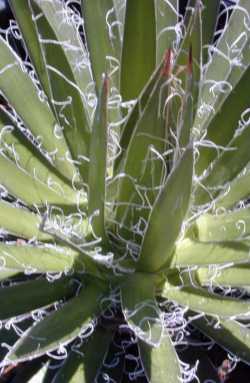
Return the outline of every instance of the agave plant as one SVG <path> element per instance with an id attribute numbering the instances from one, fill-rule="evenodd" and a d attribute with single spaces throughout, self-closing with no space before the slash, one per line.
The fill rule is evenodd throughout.
<path id="1" fill-rule="evenodd" d="M 191 381 L 195 376 L 197 364 L 189 366 L 180 360 L 180 346 L 188 344 L 195 329 L 243 361 L 250 364 L 249 296 L 250 276 L 250 210 L 248 206 L 250 174 L 249 86 L 250 76 L 250 0 L 236 0 L 228 6 L 218 0 L 189 0 L 184 17 L 179 12 L 178 0 L 62 0 L 10 0 L 15 19 L 7 30 L 1 30 L 0 47 L 0 87 L 2 98 L 0 109 L 0 222 L 1 232 L 0 253 L 1 265 L 0 270 L 1 370 L 4 378 L 11 371 L 17 371 L 13 381 L 60 382 L 125 382 L 129 381 L 166 382 Z"/>

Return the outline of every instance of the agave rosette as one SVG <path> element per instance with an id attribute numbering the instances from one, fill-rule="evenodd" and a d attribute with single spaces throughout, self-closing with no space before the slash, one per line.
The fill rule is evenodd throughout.
<path id="1" fill-rule="evenodd" d="M 248 297 L 250 282 L 250 222 L 248 205 L 250 173 L 248 84 L 250 80 L 250 0 L 238 0 L 228 7 L 218 0 L 189 0 L 184 17 L 180 15 L 177 0 L 104 0 L 61 1 L 57 0 L 11 0 L 11 6 L 16 19 L 0 38 L 0 88 L 3 100 L 0 109 L 0 221 L 1 233 L 0 302 L 2 374 L 7 374 L 8 368 L 28 362 L 15 377 L 27 381 L 34 375 L 39 382 L 57 382 L 130 381 L 142 377 L 151 383 L 186 381 L 193 379 L 195 369 L 188 370 L 178 357 L 178 346 L 190 338 L 190 324 L 245 362 L 250 363 L 250 303 Z M 13 48 L 13 36 L 24 44 L 17 54 Z M 60 366 L 54 367 L 59 358 Z"/>

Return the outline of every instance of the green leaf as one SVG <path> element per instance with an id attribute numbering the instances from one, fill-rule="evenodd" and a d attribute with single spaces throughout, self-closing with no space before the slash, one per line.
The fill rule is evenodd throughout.
<path id="1" fill-rule="evenodd" d="M 167 64 L 167 60 L 170 55 L 171 51 L 166 51 L 168 52 L 162 60 L 158 67 L 155 70 L 142 90 L 138 98 L 127 117 L 124 123 L 120 140 L 120 145 L 122 149 L 122 154 L 116 159 L 115 166 L 116 173 L 118 173 L 120 164 L 125 158 L 126 154 L 126 150 L 132 137 L 133 133 L 136 129 L 136 127 L 146 106 L 148 101 L 151 96 L 156 84 L 160 77 L 164 68 Z"/>
<path id="2" fill-rule="evenodd" d="M 93 335 L 86 341 L 88 342 L 84 344 L 76 351 L 71 351 L 69 356 L 57 374 L 54 383 L 77 383 L 81 382 L 86 383 L 92 383 L 95 379 L 98 374 L 98 372 L 101 367 L 110 342 L 112 338 L 112 333 L 104 330 L 100 328 L 95 328 Z"/>
<path id="3" fill-rule="evenodd" d="M 1 90 L 17 113 L 19 114 L 26 126 L 33 134 L 36 137 L 40 136 L 42 140 L 42 147 L 50 153 L 57 153 L 52 155 L 54 165 L 62 174 L 71 180 L 75 172 L 74 165 L 66 158 L 67 147 L 64 138 L 57 138 L 54 132 L 57 125 L 57 123 L 47 104 L 39 99 L 38 91 L 33 83 L 28 73 L 24 71 L 22 61 L 14 52 L 1 36 L 0 41 L 1 58 L 0 56 L 0 88 Z"/>
<path id="4" fill-rule="evenodd" d="M 119 23 L 117 19 L 117 14 L 118 8 L 113 8 L 113 0 L 86 0 L 81 2 L 84 21 L 84 27 L 90 58 L 93 74 L 96 86 L 97 94 L 100 90 L 102 85 L 102 74 L 106 72 L 111 79 L 112 85 L 117 89 L 119 89 L 119 62 L 121 51 L 121 38 L 119 28 Z"/>
<path id="5" fill-rule="evenodd" d="M 250 82 L 250 70 L 249 66 L 250 60 L 250 52 L 248 46 L 243 51 L 242 66 L 234 69 L 234 71 L 230 77 L 231 87 L 238 75 L 240 78 L 232 90 L 229 88 L 225 93 L 226 99 L 221 101 L 220 105 L 215 113 L 211 113 L 211 118 L 207 125 L 207 133 L 205 139 L 212 142 L 213 144 L 206 147 L 201 146 L 199 149 L 199 157 L 196 164 L 196 173 L 201 174 L 218 155 L 220 153 L 219 149 L 221 149 L 229 144 L 236 130 L 240 126 L 239 121 L 244 118 L 245 113 L 247 113 L 249 105 L 248 90 L 247 84 Z M 227 117 L 225 121 L 225 116 Z"/>
<path id="6" fill-rule="evenodd" d="M 31 271 L 34 272 L 65 272 L 74 269 L 74 265 L 78 263 L 78 270 L 84 270 L 84 261 L 79 261 L 77 260 L 79 256 L 77 252 L 68 248 L 64 248 L 48 246 L 17 245 L 16 245 L 0 243 L 0 254 L 2 267 L 12 270 L 23 272 Z"/>
<path id="7" fill-rule="evenodd" d="M 64 191 L 60 187 L 55 188 L 53 184 L 49 187 L 48 183 L 44 183 L 40 180 L 22 170 L 12 161 L 5 157 L 0 153 L 0 184 L 4 186 L 8 191 L 12 195 L 20 199 L 29 205 L 35 204 L 38 206 L 42 206 L 46 204 L 46 201 L 49 204 L 58 205 L 56 204 L 69 206 L 77 204 L 77 193 L 72 189 L 70 189 L 70 193 L 68 195 L 64 195 Z"/>
<path id="8" fill-rule="evenodd" d="M 1 269 L 0 272 L 0 281 L 10 278 L 18 274 L 19 272 L 15 270 Z"/>
<path id="9" fill-rule="evenodd" d="M 170 0 L 168 3 L 163 0 L 155 0 L 156 24 L 156 61 L 157 65 L 161 63 L 163 56 L 167 48 L 173 48 L 173 44 L 177 39 L 176 31 L 175 28 L 178 21 L 178 0 Z"/>
<path id="10" fill-rule="evenodd" d="M 48 98 L 51 94 L 50 84 L 43 50 L 39 41 L 39 37 L 37 29 L 32 17 L 33 16 L 31 7 L 30 6 L 29 0 L 10 0 L 11 8 L 15 16 L 15 20 L 17 21 L 27 48 L 29 52 L 29 55 L 34 66 L 40 82 L 45 93 Z"/>
<path id="11" fill-rule="evenodd" d="M 190 49 L 189 56 L 189 60 L 187 66 L 186 83 L 185 88 L 185 92 L 182 103 L 180 111 L 180 116 L 177 127 L 177 132 L 178 144 L 176 148 L 175 155 L 174 164 L 176 160 L 180 155 L 181 148 L 183 148 L 187 146 L 190 140 L 193 124 L 193 118 L 194 120 L 193 111 L 193 95 L 192 95 L 194 87 L 192 56 L 192 49 Z"/>
<path id="12" fill-rule="evenodd" d="M 206 48 L 205 49 L 203 47 L 203 63 L 204 65 L 207 61 L 208 57 L 206 47 L 210 44 L 214 43 L 213 42 L 214 34 L 216 29 L 216 25 L 218 20 L 220 5 L 220 0 L 213 0 L 215 1 L 207 0 L 203 0 L 203 5 L 202 16 L 202 46 Z"/>
<path id="13" fill-rule="evenodd" d="M 188 147 L 176 165 L 162 189 L 153 207 L 143 241 L 140 257 L 137 266 L 138 269 L 151 272 L 158 269 L 164 264 L 169 261 L 171 255 L 176 241 L 180 233 L 182 225 L 188 209 L 191 192 L 193 169 L 193 148 Z M 165 220 L 167 216 L 168 221 Z"/>
<path id="14" fill-rule="evenodd" d="M 196 312 L 200 312 L 209 315 L 213 315 L 217 317 L 224 318 L 236 317 L 239 318 L 249 318 L 250 314 L 250 302 L 246 300 L 235 299 L 230 297 L 226 297 L 218 294 L 208 292 L 207 289 L 185 285 L 182 281 L 177 282 L 173 282 L 169 279 L 165 284 L 163 289 L 161 293 L 161 296 L 175 302 Z"/>
<path id="15" fill-rule="evenodd" d="M 47 362 L 46 362 L 45 358 L 40 358 L 27 365 L 28 364 L 24 364 L 17 366 L 19 367 L 15 369 L 15 373 L 13 379 L 11 379 L 11 382 L 14 383 L 24 382 L 27 383 L 46 383 L 46 376 L 48 372 L 48 367 L 49 363 Z"/>
<path id="16" fill-rule="evenodd" d="M 93 220 L 93 229 L 96 236 L 104 238 L 105 236 L 105 229 L 104 225 L 105 217 L 106 183 L 106 171 L 107 149 L 107 133 L 108 129 L 107 114 L 107 103 L 109 82 L 107 76 L 103 80 L 102 88 L 98 99 L 98 103 L 92 128 L 90 152 L 89 177 L 88 182 L 89 189 L 88 208 L 89 217 L 93 214 L 97 213 Z"/>
<path id="17" fill-rule="evenodd" d="M 22 314 L 31 313 L 31 311 L 53 303 L 63 298 L 72 296 L 76 289 L 69 278 L 62 278 L 57 281 L 52 282 L 42 279 L 32 280 L 16 284 L 12 286 L 3 288 L 0 291 L 0 299 L 1 305 L 0 320 L 4 320 L 10 318 L 15 317 Z"/>
<path id="18" fill-rule="evenodd" d="M 154 346 L 159 346 L 163 335 L 163 325 L 160 316 L 160 311 L 155 300 L 154 277 L 143 273 L 135 273 L 127 278 L 121 288 L 122 309 L 126 320 L 136 335 L 145 342 Z"/>
<path id="19" fill-rule="evenodd" d="M 99 300 L 103 290 L 101 287 L 90 283 L 87 287 L 82 290 L 78 296 L 72 299 L 61 308 L 46 317 L 35 325 L 30 328 L 20 337 L 6 357 L 3 363 L 7 365 L 38 357 L 48 352 L 50 352 L 56 349 L 61 345 L 66 345 L 82 333 L 86 329 L 87 329 L 94 317 L 100 311 Z"/>
<path id="20" fill-rule="evenodd" d="M 68 185 L 67 180 L 59 174 L 51 164 L 29 140 L 17 125 L 12 115 L 0 105 L 0 130 L 1 138 L 0 145 L 1 153 L 14 162 L 18 168 L 22 169 L 32 177 L 40 181 L 54 189 L 58 193 L 64 196 L 71 201 L 72 205 L 76 200 L 76 194 L 72 187 Z M 32 195 L 31 192 L 35 185 L 29 184 L 30 191 L 28 194 Z"/>
<path id="21" fill-rule="evenodd" d="M 235 6 L 235 8 L 226 26 L 213 51 L 213 57 L 210 58 L 208 67 L 204 76 L 203 85 L 200 97 L 200 109 L 196 116 L 195 127 L 198 129 L 203 130 L 207 128 L 207 125 L 212 118 L 218 111 L 221 105 L 229 94 L 231 94 L 235 86 L 240 79 L 242 75 L 247 69 L 249 65 L 249 59 L 246 66 L 242 65 L 241 61 L 242 59 L 241 55 L 245 47 L 249 52 L 248 45 L 250 33 L 249 25 L 250 4 L 248 0 L 239 0 Z"/>
<path id="22" fill-rule="evenodd" d="M 41 2 L 37 0 L 32 0 L 32 7 L 36 16 L 36 24 L 38 29 L 43 50 L 44 50 L 53 99 L 59 123 L 59 127 L 63 127 L 63 134 L 67 142 L 73 158 L 79 163 L 79 169 L 84 179 L 86 180 L 88 164 L 86 160 L 88 154 L 90 135 L 90 118 L 88 111 L 87 99 L 88 97 L 86 89 L 92 81 L 88 66 L 84 63 L 88 60 L 87 54 L 81 41 L 81 38 L 74 22 L 68 6 L 59 1 L 49 2 Z"/>
<path id="23" fill-rule="evenodd" d="M 27 383 L 42 383 L 46 382 L 43 380 L 46 379 L 46 375 L 48 371 L 49 365 L 50 364 L 46 363 L 33 375 L 33 377 L 28 380 Z M 14 383 L 16 382 L 11 382 Z"/>
<path id="24" fill-rule="evenodd" d="M 205 178 L 201 180 L 202 186 L 197 188 L 196 192 L 196 203 L 201 204 L 208 203 L 212 197 L 213 198 L 219 194 L 227 182 L 231 181 L 243 170 L 250 160 L 250 156 L 248 144 L 250 137 L 250 123 L 246 122 L 240 129 L 240 131 L 236 131 L 234 137 L 230 143 L 229 150 L 224 151 L 214 162 L 212 166 L 211 170 Z"/>
<path id="25" fill-rule="evenodd" d="M 53 237 L 46 233 L 42 233 L 39 228 L 43 219 L 38 215 L 31 212 L 26 209 L 20 207 L 16 207 L 11 203 L 0 200 L 0 228 L 5 230 L 12 234 L 27 239 L 36 238 L 41 241 L 50 241 Z"/>
<path id="26" fill-rule="evenodd" d="M 236 267 L 220 268 L 216 267 L 212 268 L 200 268 L 195 271 L 195 277 L 198 282 L 202 285 L 209 285 L 213 284 L 215 286 L 223 286 L 236 287 L 243 288 L 250 285 L 250 269 L 248 265 L 244 265 Z"/>
<path id="27" fill-rule="evenodd" d="M 249 247 L 247 243 L 236 241 L 207 242 L 201 242 L 189 239 L 185 239 L 177 243 L 171 262 L 170 266 L 171 268 L 180 267 L 194 266 L 219 265 L 228 264 L 232 262 L 239 264 L 240 263 L 248 262 L 250 258 L 249 251 Z"/>
<path id="28" fill-rule="evenodd" d="M 225 194 L 222 195 L 216 200 L 215 205 L 216 208 L 230 208 L 232 207 L 240 201 L 245 199 L 249 196 L 250 192 L 249 188 L 250 180 L 250 169 L 249 164 L 240 175 L 235 178 L 229 183 L 228 184 Z"/>
<path id="29" fill-rule="evenodd" d="M 102 367 L 99 370 L 98 377 L 95 377 L 97 381 L 104 379 L 108 381 L 108 379 L 117 383 L 122 383 L 125 376 L 124 372 L 125 368 L 125 351 L 124 342 L 122 337 L 119 333 L 119 327 L 117 331 L 114 335 L 112 341 L 106 354 L 104 360 Z M 89 383 L 93 381 L 89 380 Z"/>
<path id="30" fill-rule="evenodd" d="M 147 220 L 148 215 L 161 187 L 162 181 L 164 176 L 167 171 L 167 166 L 163 157 L 163 154 L 168 146 L 167 140 L 168 130 L 166 126 L 165 112 L 165 97 L 168 92 L 170 77 L 169 79 L 171 64 L 171 51 L 169 50 L 161 68 L 157 72 L 154 78 L 155 82 L 151 89 L 151 83 L 146 92 L 151 91 L 148 98 L 148 101 L 137 122 L 125 154 L 124 160 L 119 169 L 118 182 L 118 189 L 116 219 L 120 224 L 119 229 L 122 231 L 127 231 L 126 235 L 133 238 L 136 225 L 143 220 Z"/>
<path id="31" fill-rule="evenodd" d="M 123 43 L 122 49 L 121 72 L 121 94 L 124 101 L 126 101 L 137 98 L 151 75 L 155 68 L 156 54 L 156 30 L 155 9 L 154 0 L 148 0 L 145 4 L 145 1 L 139 0 L 135 2 L 134 0 L 127 0 L 126 4 L 126 8 Z"/>
<path id="32" fill-rule="evenodd" d="M 181 370 L 178 357 L 169 335 L 166 333 L 162 340 L 160 345 L 157 347 L 152 347 L 139 339 L 138 343 L 140 355 L 146 376 L 149 382 L 154 383 L 162 383 L 166 382 L 166 376 L 168 383 L 175 383 L 181 380 Z"/>
<path id="33" fill-rule="evenodd" d="M 197 107 L 197 102 L 200 90 L 200 84 L 202 64 L 202 36 L 201 5 L 199 1 L 195 0 L 194 8 L 188 21 L 186 28 L 186 33 L 184 37 L 181 45 L 178 52 L 175 65 L 178 73 L 178 79 L 181 81 L 183 89 L 185 85 L 185 73 L 183 69 L 190 61 L 190 49 L 192 52 L 192 73 L 193 81 L 192 98 L 194 109 L 195 111 Z"/>
<path id="34" fill-rule="evenodd" d="M 204 214 L 198 218 L 195 222 L 195 226 L 197 231 L 197 236 L 200 241 L 226 241 L 230 240 L 243 239 L 250 234 L 250 208 L 243 208 L 232 212 L 213 215 L 211 214 Z"/>
<path id="35" fill-rule="evenodd" d="M 249 364 L 250 362 L 250 332 L 249 328 L 242 324 L 234 320 L 220 320 L 220 327 L 212 327 L 211 322 L 205 318 L 201 318 L 191 322 L 192 324 L 200 330 L 207 336 L 214 340 L 224 348 L 231 353 L 239 357 L 243 361 Z"/>

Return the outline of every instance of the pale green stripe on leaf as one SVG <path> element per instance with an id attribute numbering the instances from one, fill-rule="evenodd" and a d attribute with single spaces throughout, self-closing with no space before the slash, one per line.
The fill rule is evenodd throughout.
<path id="1" fill-rule="evenodd" d="M 103 289 L 93 284 L 90 284 L 81 291 L 79 295 L 66 304 L 60 309 L 49 315 L 25 332 L 14 345 L 6 357 L 5 363 L 7 364 L 20 362 L 29 358 L 31 359 L 39 356 L 58 348 L 60 344 L 66 345 L 84 331 L 84 329 L 87 329 L 96 314 L 100 311 L 99 302 Z"/>
<path id="2" fill-rule="evenodd" d="M 149 344 L 155 346 L 159 346 L 163 335 L 163 325 L 160 316 L 160 311 L 155 300 L 154 287 L 154 277 L 143 273 L 135 273 L 127 278 L 121 288 L 122 307 L 125 318 L 132 329 L 140 339 Z"/>
<path id="3" fill-rule="evenodd" d="M 178 357 L 169 335 L 165 334 L 162 340 L 160 345 L 157 347 L 152 347 L 139 339 L 139 343 L 138 341 L 139 352 L 144 370 L 146 376 L 149 382 L 154 383 L 165 383 L 167 378 L 167 383 L 175 383 L 181 380 L 181 369 Z"/>
<path id="4" fill-rule="evenodd" d="M 0 56 L 0 88 L 12 106 L 22 119 L 25 125 L 32 133 L 36 137 L 40 136 L 42 141 L 43 148 L 50 153 L 57 152 L 54 155 L 54 163 L 57 169 L 65 176 L 71 180 L 75 172 L 75 169 L 72 163 L 66 158 L 67 147 L 63 138 L 57 138 L 55 134 L 56 121 L 47 104 L 39 99 L 38 91 L 27 73 L 24 69 L 21 60 L 10 47 L 5 40 L 1 36 L 0 41 L 1 58 Z"/>
<path id="5" fill-rule="evenodd" d="M 62 278 L 57 281 L 49 282 L 47 280 L 41 279 L 27 281 L 8 287 L 2 288 L 0 291 L 0 301 L 1 303 L 0 320 L 4 320 L 10 318 L 23 314 L 30 313 L 34 310 L 53 303 L 63 298 L 71 296 L 76 289 L 73 285 L 69 278 Z"/>
<path id="6" fill-rule="evenodd" d="M 192 178 L 193 172 L 193 147 L 188 147 L 169 176 L 166 183 L 162 188 L 153 208 L 150 216 L 149 221 L 143 241 L 139 261 L 137 265 L 138 269 L 152 272 L 162 267 L 164 263 L 169 262 L 176 241 L 180 233 L 183 222 L 188 210 L 191 193 Z"/>
<path id="7" fill-rule="evenodd" d="M 232 317 L 243 318 L 250 318 L 250 301 L 231 298 L 208 292 L 205 288 L 196 287 L 190 286 L 181 285 L 176 285 L 167 280 L 161 293 L 161 296 L 173 301 L 196 312 L 204 313 L 208 315 L 212 315 L 217 316 L 221 318 L 228 318 Z"/>
<path id="8" fill-rule="evenodd" d="M 121 65 L 121 94 L 124 101 L 125 101 L 137 98 L 154 70 L 156 62 L 156 31 L 155 8 L 154 0 L 147 0 L 147 2 L 140 0 L 127 0 L 126 7 L 123 42 Z"/>
<path id="9" fill-rule="evenodd" d="M 170 268 L 180 267 L 195 266 L 200 266 L 219 265 L 228 264 L 232 262 L 236 263 L 240 263 L 249 262 L 250 258 L 250 247 L 243 242 L 235 241 L 207 242 L 201 242 L 193 240 L 188 239 L 184 239 L 177 244 L 173 255 L 171 261 Z"/>
<path id="10" fill-rule="evenodd" d="M 204 318 L 193 321 L 192 324 L 209 337 L 228 351 L 233 354 L 237 356 L 241 359 L 247 363 L 250 363 L 250 329 L 244 325 L 234 320 L 220 320 L 220 326 L 216 328 L 211 325 L 206 319 L 207 318 Z M 209 322 L 212 320 L 209 318 Z"/>

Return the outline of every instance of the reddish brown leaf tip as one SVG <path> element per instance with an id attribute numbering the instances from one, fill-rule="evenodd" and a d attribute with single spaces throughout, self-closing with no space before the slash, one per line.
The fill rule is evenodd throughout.
<path id="1" fill-rule="evenodd" d="M 107 74 L 104 74 L 103 79 L 103 83 L 104 91 L 106 95 L 109 93 L 110 80 Z"/>
<path id="2" fill-rule="evenodd" d="M 161 75 L 165 77 L 169 77 L 172 71 L 172 51 L 170 47 L 169 49 L 167 49 L 164 55 L 164 61 L 162 70 Z"/>
<path id="3" fill-rule="evenodd" d="M 190 46 L 189 50 L 189 54 L 187 67 L 187 71 L 189 75 L 192 75 L 193 71 L 193 61 L 192 50 L 192 46 Z"/>

